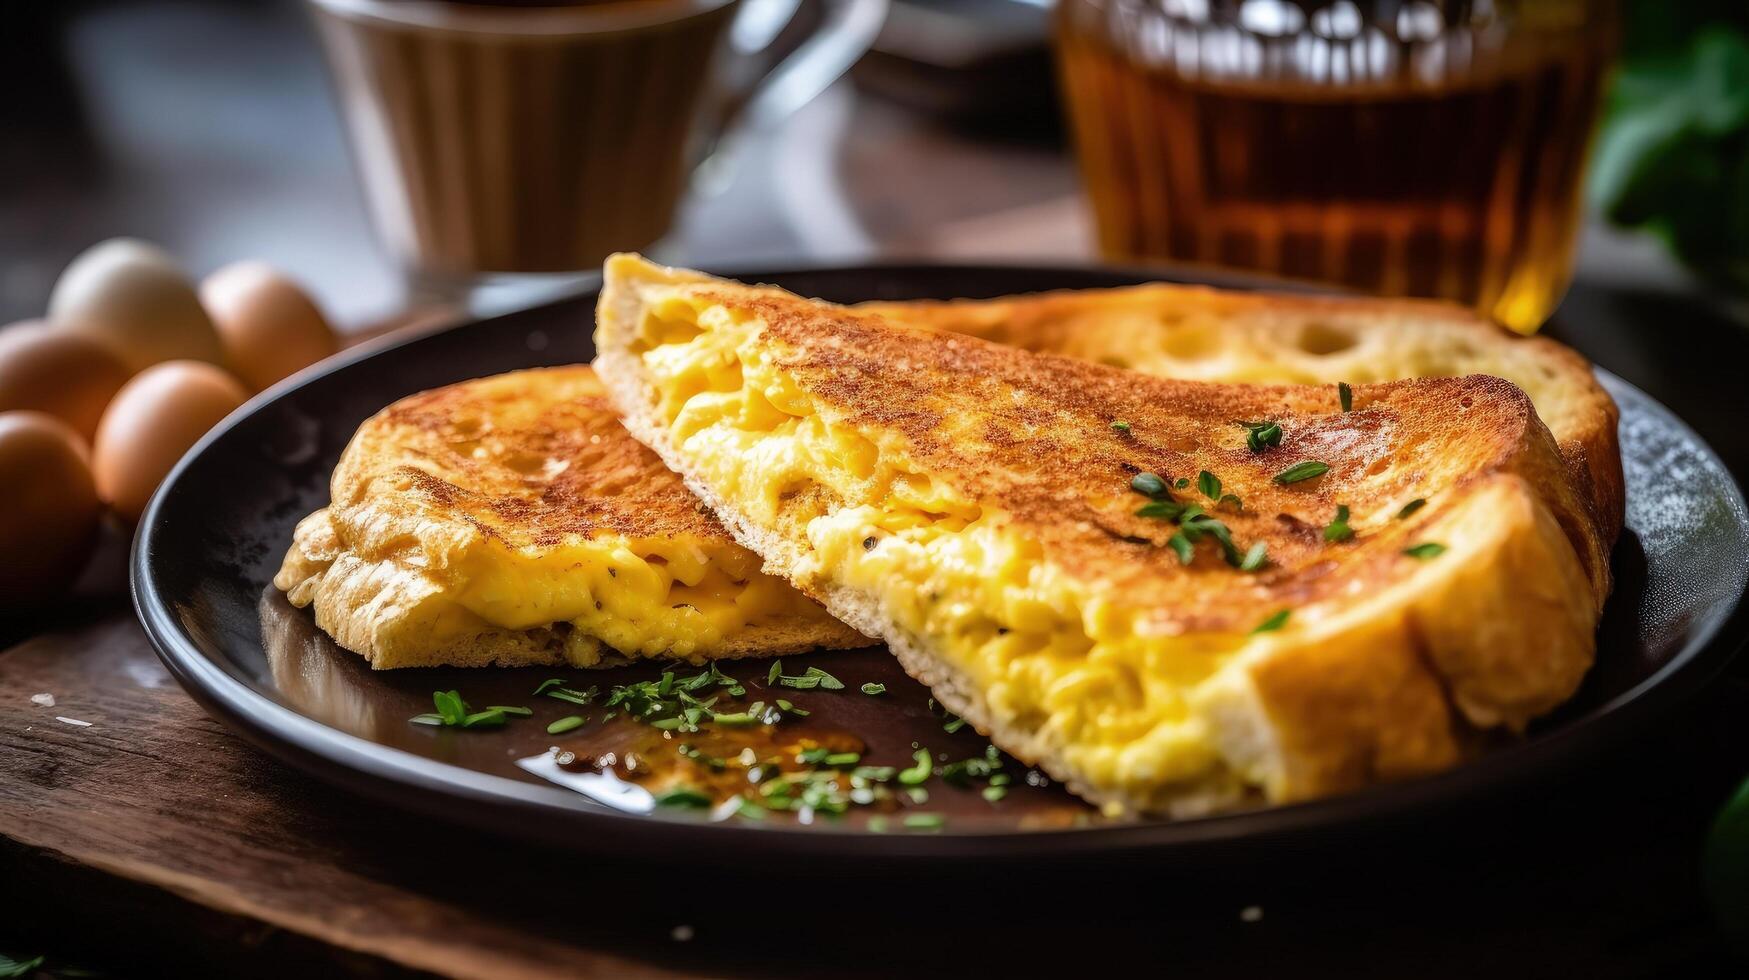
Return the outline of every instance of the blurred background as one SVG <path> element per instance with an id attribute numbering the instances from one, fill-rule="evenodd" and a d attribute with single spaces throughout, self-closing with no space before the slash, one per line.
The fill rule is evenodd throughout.
<path id="1" fill-rule="evenodd" d="M 400 265 L 374 229 L 309 8 L 294 0 L 78 0 L 14 6 L 0 65 L 10 96 L 0 106 L 0 322 L 40 315 L 60 269 L 92 242 L 123 234 L 159 242 L 197 276 L 241 257 L 264 259 L 301 280 L 343 332 L 379 323 L 403 311 L 408 293 Z M 872 47 L 849 74 L 785 118 L 748 123 L 695 181 L 659 254 L 674 261 L 710 265 L 850 261 L 870 256 L 1092 259 L 1100 246 L 1069 143 L 1050 48 L 1052 12 L 1043 0 L 893 0 Z M 1744 5 L 1729 2 L 1629 3 L 1619 35 L 1627 69 L 1616 76 L 1578 245 L 1578 277 L 1626 288 L 1689 290 L 1698 282 L 1742 282 L 1749 223 L 1749 51 L 1743 44 Z"/>

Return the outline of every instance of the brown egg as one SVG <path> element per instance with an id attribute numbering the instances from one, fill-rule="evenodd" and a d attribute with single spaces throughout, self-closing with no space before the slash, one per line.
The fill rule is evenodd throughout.
<path id="1" fill-rule="evenodd" d="M 162 361 L 184 357 L 218 363 L 224 358 L 219 338 L 188 277 L 168 254 L 151 244 L 131 239 L 111 239 L 90 248 L 72 261 L 56 282 L 50 297 L 49 318 L 55 326 L 87 333 L 110 346 L 136 371 Z"/>
<path id="2" fill-rule="evenodd" d="M 259 391 L 335 352 L 337 345 L 333 332 L 320 310 L 298 285 L 262 261 L 244 261 L 227 265 L 208 276 L 200 286 L 200 297 L 216 327 L 222 342 L 227 366 L 251 389 Z"/>
<path id="3" fill-rule="evenodd" d="M 27 605 L 55 597 L 72 583 L 90 556 L 102 512 L 80 435 L 59 419 L 38 412 L 18 411 L 0 413 L 0 611 L 15 611 Z"/>
<path id="4" fill-rule="evenodd" d="M 127 521 L 136 523 L 154 491 L 173 466 L 209 429 L 246 400 L 247 394 L 237 380 L 213 364 L 179 359 L 156 365 L 137 374 L 116 394 L 102 420 L 93 446 L 92 465 L 99 496 Z"/>
<path id="5" fill-rule="evenodd" d="M 89 444 L 108 403 L 132 373 L 117 355 L 94 338 L 69 331 L 52 330 L 40 321 L 25 321 L 0 329 L 0 412 L 19 410 L 39 411 L 56 417 L 71 426 Z"/>

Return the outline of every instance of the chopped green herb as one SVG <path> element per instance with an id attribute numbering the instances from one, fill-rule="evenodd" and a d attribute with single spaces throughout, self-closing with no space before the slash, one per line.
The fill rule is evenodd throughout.
<path id="1" fill-rule="evenodd" d="M 532 693 L 537 696 L 546 693 L 549 689 L 567 684 L 568 680 L 564 678 L 552 678 L 542 682 Z"/>
<path id="2" fill-rule="evenodd" d="M 774 660 L 768 672 L 767 679 L 767 686 L 776 684 L 781 674 L 782 664 L 781 659 Z"/>
<path id="3" fill-rule="evenodd" d="M 914 753 L 914 765 L 899 772 L 896 777 L 900 783 L 907 786 L 914 786 L 922 784 L 928 780 L 933 770 L 933 764 L 932 757 L 927 749 L 921 748 Z"/>
<path id="4" fill-rule="evenodd" d="M 596 687 L 592 686 L 585 691 L 577 691 L 569 688 L 561 687 L 552 688 L 545 691 L 546 696 L 555 699 L 582 706 L 590 705 L 600 689 Z"/>
<path id="5" fill-rule="evenodd" d="M 1179 477 L 1174 484 L 1174 488 L 1181 490 L 1189 486 L 1189 478 L 1185 477 Z"/>
<path id="6" fill-rule="evenodd" d="M 1329 466 L 1325 463 L 1313 460 L 1305 460 L 1291 466 L 1272 477 L 1275 483 L 1285 485 L 1305 481 L 1322 475 L 1328 472 Z"/>
<path id="7" fill-rule="evenodd" d="M 709 796 L 696 790 L 683 787 L 676 787 L 660 794 L 655 797 L 655 804 L 662 807 L 706 808 L 710 806 L 712 802 Z"/>
<path id="8" fill-rule="evenodd" d="M 495 708 L 466 715 L 461 723 L 463 728 L 490 727 L 500 727 L 506 723 L 507 717 L 503 711 Z"/>
<path id="9" fill-rule="evenodd" d="M 1421 498 L 1416 498 L 1407 503 L 1396 515 L 1399 520 L 1407 518 L 1423 507 L 1427 501 Z"/>
<path id="10" fill-rule="evenodd" d="M 783 699 L 776 699 L 774 703 L 781 712 L 800 717 L 808 716 L 810 712 L 795 706 L 794 704 L 787 700 Z"/>
<path id="11" fill-rule="evenodd" d="M 452 690 L 445 692 L 434 692 L 433 697 L 434 704 L 446 725 L 459 725 L 463 723 L 468 713 L 467 707 L 457 691 Z"/>
<path id="12" fill-rule="evenodd" d="M 875 682 L 866 682 L 860 686 L 860 691 L 866 695 L 874 696 L 886 693 L 886 688 L 884 684 Z"/>
<path id="13" fill-rule="evenodd" d="M 1194 547 L 1182 532 L 1176 532 L 1168 540 L 1168 544 L 1177 555 L 1182 564 L 1188 565 L 1192 562 L 1194 555 Z"/>
<path id="14" fill-rule="evenodd" d="M 809 667 L 802 676 L 788 676 L 780 675 L 776 677 L 776 683 L 781 686 L 794 689 L 809 690 L 817 688 L 829 690 L 839 690 L 844 688 L 844 684 L 828 673 L 816 667 Z"/>
<path id="15" fill-rule="evenodd" d="M 426 713 L 414 716 L 410 720 L 411 723 L 416 724 L 434 726 L 442 726 L 447 723 L 442 715 L 431 713 Z"/>
<path id="16" fill-rule="evenodd" d="M 1342 412 L 1346 413 L 1352 411 L 1352 396 L 1353 394 L 1351 386 L 1345 382 L 1338 382 L 1338 393 L 1340 406 Z"/>
<path id="17" fill-rule="evenodd" d="M 554 721 L 547 726 L 546 733 L 553 735 L 562 734 L 579 728 L 586 722 L 582 716 L 572 715 Z"/>
<path id="18" fill-rule="evenodd" d="M 489 707 L 490 710 L 494 710 L 502 712 L 508 715 L 525 716 L 531 716 L 534 712 L 527 707 L 494 705 Z"/>
<path id="19" fill-rule="evenodd" d="M 1334 520 L 1324 528 L 1323 539 L 1327 542 L 1339 542 L 1347 540 L 1353 537 L 1354 533 L 1349 524 L 1350 510 L 1346 505 L 1338 505 Z"/>
<path id="20" fill-rule="evenodd" d="M 946 733 L 951 734 L 955 733 L 962 729 L 966 723 L 965 719 L 955 716 L 950 716 L 944 724 L 943 729 Z"/>
<path id="21" fill-rule="evenodd" d="M 856 765 L 861 759 L 860 753 L 852 752 L 842 752 L 827 755 L 823 760 L 824 765 L 835 767 L 847 767 Z"/>
<path id="22" fill-rule="evenodd" d="M 16 960 L 0 954 L 0 978 L 15 978 L 26 977 L 39 968 L 44 962 L 46 957 L 42 955 L 23 960 Z M 68 976 L 75 975 L 72 971 L 60 970 L 58 974 Z"/>
<path id="23" fill-rule="evenodd" d="M 1152 497 L 1157 497 L 1167 493 L 1167 487 L 1165 482 L 1159 475 L 1149 472 L 1135 474 L 1130 481 L 1130 488 L 1137 493 Z"/>
<path id="24" fill-rule="evenodd" d="M 1129 422 L 1122 420 L 1116 420 L 1110 423 L 1111 429 L 1118 433 L 1126 435 L 1131 432 L 1131 426 Z"/>
<path id="25" fill-rule="evenodd" d="M 1169 500 L 1153 500 L 1135 511 L 1135 516 L 1177 521 L 1185 511 L 1188 505 Z"/>
<path id="26" fill-rule="evenodd" d="M 936 813 L 915 813 L 904 816 L 903 825 L 909 829 L 939 829 L 945 825 L 946 819 L 944 815 Z"/>
<path id="27" fill-rule="evenodd" d="M 1198 477 L 1198 486 L 1201 493 L 1210 499 L 1218 502 L 1222 495 L 1222 481 L 1208 470 L 1202 470 Z"/>
<path id="28" fill-rule="evenodd" d="M 1447 550 L 1446 545 L 1436 542 L 1424 542 L 1404 549 L 1404 554 L 1424 561 L 1438 556 Z"/>
<path id="29" fill-rule="evenodd" d="M 987 801 L 993 803 L 1000 801 L 1006 794 L 1007 790 L 1004 786 L 996 785 L 991 785 L 984 788 L 982 792 L 983 798 Z"/>
<path id="30" fill-rule="evenodd" d="M 1230 503 L 1235 511 L 1243 511 L 1243 504 L 1241 498 L 1234 494 L 1230 493 L 1224 493 L 1219 499 L 1216 504 L 1217 509 L 1225 506 Z"/>
<path id="31" fill-rule="evenodd" d="M 1283 430 L 1278 423 L 1263 421 L 1261 422 L 1239 422 L 1247 431 L 1246 445 L 1252 453 L 1261 453 L 1271 447 L 1277 446 L 1282 442 Z"/>
<path id="32" fill-rule="evenodd" d="M 1251 631 L 1252 635 L 1279 630 L 1286 624 L 1290 615 L 1290 610 L 1282 609 L 1267 618 Z"/>
<path id="33" fill-rule="evenodd" d="M 1245 572 L 1252 572 L 1263 568 L 1267 563 L 1267 551 L 1266 542 L 1258 541 L 1251 546 L 1238 566 L 1239 570 Z"/>

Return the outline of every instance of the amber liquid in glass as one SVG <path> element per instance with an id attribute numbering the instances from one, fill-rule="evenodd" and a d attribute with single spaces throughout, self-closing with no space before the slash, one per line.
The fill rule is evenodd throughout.
<path id="1" fill-rule="evenodd" d="M 1270 69 L 1272 39 L 1258 46 L 1256 79 L 1232 72 L 1192 72 L 1155 43 L 1151 53 L 1124 37 L 1100 0 L 1063 0 L 1059 15 L 1059 54 L 1081 166 L 1096 218 L 1101 248 L 1108 256 L 1217 264 L 1351 286 L 1382 295 L 1433 296 L 1463 302 L 1519 331 L 1535 331 L 1559 301 L 1569 284 L 1579 217 L 1579 184 L 1614 35 L 1604 24 L 1508 45 L 1473 72 L 1429 79 L 1406 52 L 1395 77 L 1308 80 Z M 1353 44 L 1330 46 L 1336 58 L 1355 53 Z"/>

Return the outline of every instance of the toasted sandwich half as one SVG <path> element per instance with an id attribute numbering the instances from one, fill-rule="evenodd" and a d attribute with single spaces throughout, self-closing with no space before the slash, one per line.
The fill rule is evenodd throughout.
<path id="1" fill-rule="evenodd" d="M 848 624 L 885 640 L 906 669 L 996 744 L 1110 810 L 1191 814 L 1260 802 L 1298 800 L 1448 767 L 1476 751 L 1488 730 L 1517 730 L 1571 696 L 1594 657 L 1594 629 L 1607 585 L 1602 546 L 1549 433 L 1522 392 L 1503 380 L 1478 376 L 1357 386 L 1346 412 L 1335 387 L 1263 387 L 1174 381 L 888 322 L 866 313 L 660 267 L 623 254 L 608 261 L 598 313 L 596 366 L 634 435 L 656 450 L 745 546 Z"/>
<path id="2" fill-rule="evenodd" d="M 1554 340 L 1519 336 L 1458 305 L 1432 301 L 1255 293 L 1162 283 L 1125 288 L 1051 292 L 986 300 L 867 303 L 857 307 L 911 325 L 958 332 L 1043 353 L 1055 353 L 1169 378 L 1218 382 L 1321 384 L 1357 384 L 1411 378 L 1483 374 L 1505 378 L 1524 390 L 1551 431 L 1605 541 L 1613 542 L 1622 525 L 1625 497 L 1617 432 L 1618 410 L 1583 356 Z"/>
<path id="3" fill-rule="evenodd" d="M 871 642 L 777 578 L 762 572 L 759 558 L 737 544 L 658 459 L 625 432 L 588 366 L 518 371 L 428 391 L 396 402 L 360 426 L 332 476 L 330 505 L 302 520 L 275 583 L 296 606 L 313 606 L 317 625 L 377 668 L 553 664 L 589 667 L 642 657 L 704 660 L 867 645 Z"/>

